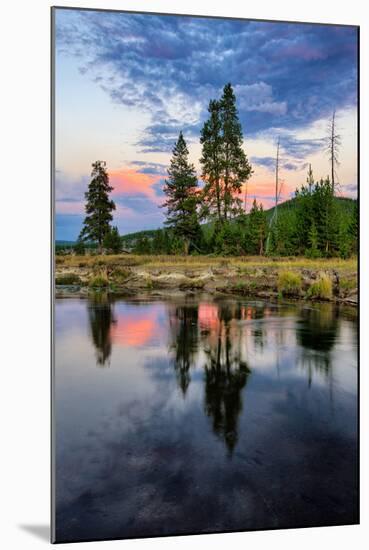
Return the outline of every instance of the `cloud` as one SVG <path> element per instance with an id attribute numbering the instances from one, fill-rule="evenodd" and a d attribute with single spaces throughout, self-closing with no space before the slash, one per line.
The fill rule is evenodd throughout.
<path id="1" fill-rule="evenodd" d="M 143 173 L 130 168 L 121 168 L 123 169 L 110 171 L 109 174 L 110 181 L 114 189 L 112 190 L 113 197 L 119 195 L 136 195 L 138 192 L 148 197 L 155 198 L 155 191 L 153 188 L 154 183 L 160 178 L 156 175 Z"/>
<path id="2" fill-rule="evenodd" d="M 157 215 L 159 212 L 159 206 L 157 202 L 151 199 L 144 194 L 139 192 L 128 196 L 121 196 L 116 199 L 117 204 L 126 208 L 127 208 L 137 214 L 142 215 Z"/>
<path id="3" fill-rule="evenodd" d="M 251 157 L 251 162 L 256 165 L 263 166 L 269 170 L 274 172 L 276 167 L 276 157 Z M 280 159 L 279 167 L 286 170 L 291 171 L 297 171 L 301 170 L 306 169 L 308 163 L 295 161 L 296 162 L 286 161 Z"/>
<path id="4" fill-rule="evenodd" d="M 138 173 L 152 175 L 167 175 L 167 165 L 160 163 L 155 162 L 137 161 L 132 161 L 130 164 L 134 166 L 138 166 L 139 168 L 137 171 Z"/>
<path id="5" fill-rule="evenodd" d="M 231 81 L 235 87 L 241 119 L 248 137 L 282 123 L 285 128 L 295 129 L 329 115 L 333 106 L 338 109 L 356 104 L 357 72 L 357 50 L 356 29 L 351 27 L 227 20 L 189 17 L 65 10 L 57 9 L 57 48 L 60 55 L 75 56 L 86 77 L 95 81 L 115 102 L 139 108 L 152 118 L 137 146 L 143 152 L 169 152 L 181 128 L 191 139 L 197 137 L 205 118 L 209 99 L 218 96 L 225 83 Z"/>
<path id="6" fill-rule="evenodd" d="M 348 27 L 203 18 L 69 10 L 58 8 L 56 12 L 56 43 L 58 63 L 64 59 L 78 66 L 84 81 L 103 90 L 108 101 L 134 109 L 143 115 L 145 129 L 137 125 L 130 147 L 136 148 L 137 159 L 110 173 L 120 230 L 157 227 L 162 219 L 162 210 L 157 207 L 163 199 L 162 189 L 167 167 L 164 163 L 171 152 L 181 129 L 188 144 L 198 144 L 201 128 L 208 115 L 207 108 L 210 99 L 220 97 L 224 84 L 231 82 L 235 90 L 240 119 L 253 164 L 273 172 L 275 164 L 273 156 L 275 142 L 280 136 L 281 150 L 281 167 L 294 184 L 300 176 L 298 172 L 306 168 L 308 158 L 324 149 L 322 126 L 314 128 L 314 123 L 328 118 L 334 106 L 338 112 L 357 105 L 357 30 L 353 27 Z M 73 176 L 64 169 L 56 173 L 56 210 L 63 214 L 83 212 L 84 193 L 88 187 L 89 175 Z M 260 168 L 249 184 L 249 192 L 272 202 L 273 177 Z M 146 213 L 143 220 L 140 216 L 140 209 Z M 199 153 L 193 145 L 190 150 Z M 150 162 L 147 158 L 163 162 Z M 349 192 L 356 192 L 343 186 Z"/>
<path id="7" fill-rule="evenodd" d="M 275 115 L 285 115 L 287 111 L 287 101 L 274 101 L 273 99 L 272 86 L 267 84 L 264 82 L 259 82 L 249 85 L 235 85 L 235 93 L 238 100 L 238 105 L 241 110 L 246 111 L 258 111 L 263 113 L 267 113 Z"/>
<path id="8" fill-rule="evenodd" d="M 311 155 L 323 149 L 324 148 L 325 140 L 324 138 L 306 139 L 298 139 L 292 136 L 283 136 L 280 143 L 282 151 L 295 158 L 296 159 L 302 160 Z"/>
<path id="9" fill-rule="evenodd" d="M 250 161 L 254 164 L 256 164 L 264 167 L 268 169 L 273 170 L 275 169 L 276 159 L 272 157 L 251 157 Z"/>
<path id="10" fill-rule="evenodd" d="M 344 184 L 339 186 L 339 191 L 343 196 L 353 198 L 357 198 L 358 192 L 358 188 L 357 183 L 351 183 L 347 184 Z"/>

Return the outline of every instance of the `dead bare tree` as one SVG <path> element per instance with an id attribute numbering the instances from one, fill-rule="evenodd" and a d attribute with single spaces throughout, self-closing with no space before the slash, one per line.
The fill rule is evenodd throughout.
<path id="1" fill-rule="evenodd" d="M 337 133 L 336 120 L 336 113 L 334 109 L 332 115 L 332 116 L 329 122 L 328 127 L 328 134 L 326 138 L 326 151 L 329 156 L 329 160 L 331 165 L 331 177 L 332 193 L 335 194 L 336 180 L 336 169 L 339 165 L 339 151 L 341 144 L 341 136 Z"/>
<path id="2" fill-rule="evenodd" d="M 279 158 L 280 140 L 278 136 L 277 147 L 276 157 L 275 172 L 275 205 L 273 213 L 269 223 L 269 228 L 266 245 L 266 254 L 269 254 L 270 248 L 270 241 L 272 229 L 273 225 L 277 222 L 277 217 L 278 213 L 277 211 L 279 198 L 280 196 L 281 188 L 279 188 Z"/>
<path id="3" fill-rule="evenodd" d="M 278 137 L 277 147 L 276 162 L 275 187 L 275 217 L 277 221 L 277 211 L 279 195 L 279 182 L 278 178 L 279 166 L 279 153 L 280 141 Z"/>

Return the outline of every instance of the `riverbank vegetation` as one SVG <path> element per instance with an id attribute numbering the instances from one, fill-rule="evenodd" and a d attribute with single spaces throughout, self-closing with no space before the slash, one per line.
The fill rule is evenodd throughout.
<path id="1" fill-rule="evenodd" d="M 194 166 L 189 160 L 189 151 L 182 131 L 174 146 L 166 180 L 163 185 L 164 200 L 160 206 L 165 213 L 164 228 L 122 236 L 112 224 L 115 205 L 109 195 L 112 189 L 105 163 L 97 160 L 93 165 L 92 177 L 86 196 L 86 216 L 77 242 L 63 249 L 64 253 L 56 256 L 56 280 L 59 296 L 77 291 L 81 294 L 103 290 L 115 293 L 133 293 L 144 290 L 160 292 L 168 290 L 218 292 L 269 298 L 304 298 L 314 300 L 335 300 L 357 303 L 357 280 L 358 210 L 357 201 L 337 196 L 337 182 L 334 177 L 338 156 L 338 143 L 333 143 L 335 155 L 330 155 L 331 175 L 316 181 L 310 164 L 305 184 L 300 185 L 290 200 L 280 204 L 281 185 L 279 174 L 280 141 L 278 139 L 275 172 L 275 200 L 273 208 L 266 210 L 254 199 L 250 211 L 246 206 L 247 183 L 254 171 L 243 148 L 243 134 L 236 106 L 236 98 L 231 85 L 227 84 L 220 99 L 210 101 L 206 120 L 201 131 L 200 140 L 202 154 L 199 160 L 201 175 L 199 180 Z"/>
<path id="2" fill-rule="evenodd" d="M 165 294 L 170 291 L 190 292 L 199 290 L 212 294 L 220 293 L 265 298 L 302 298 L 314 300 L 335 300 L 353 304 L 357 304 L 357 263 L 356 258 L 345 259 L 335 258 L 330 259 L 281 257 L 277 258 L 259 257 L 153 256 L 120 254 L 120 255 L 86 256 L 69 255 L 56 258 L 56 272 L 57 296 L 87 295 L 93 291 L 105 289 L 114 294 L 134 294 L 143 290 Z"/>
<path id="3" fill-rule="evenodd" d="M 199 181 L 194 165 L 189 161 L 189 151 L 182 131 L 174 146 L 166 180 L 163 185 L 164 201 L 159 207 L 165 212 L 164 228 L 120 236 L 118 228 L 111 225 L 115 206 L 109 195 L 112 190 L 105 162 L 99 160 L 94 163 L 89 187 L 86 193 L 86 216 L 77 242 L 57 245 L 56 254 L 116 254 L 123 251 L 139 255 L 246 256 L 330 258 L 334 257 L 347 258 L 357 255 L 358 237 L 358 208 L 356 200 L 337 196 L 338 184 L 335 177 L 340 143 L 336 130 L 327 136 L 327 150 L 329 154 L 330 176 L 315 179 L 310 164 L 307 174 L 306 182 L 299 186 L 290 200 L 280 203 L 282 184 L 280 178 L 279 156 L 282 145 L 278 138 L 275 168 L 275 205 L 267 211 L 254 198 L 251 209 L 247 210 L 247 184 L 253 173 L 253 169 L 244 150 L 242 129 L 238 116 L 236 98 L 231 84 L 227 84 L 220 99 L 210 100 L 207 117 L 200 134 L 201 154 L 199 161 L 201 172 Z M 334 112 L 331 123 L 335 124 Z"/>

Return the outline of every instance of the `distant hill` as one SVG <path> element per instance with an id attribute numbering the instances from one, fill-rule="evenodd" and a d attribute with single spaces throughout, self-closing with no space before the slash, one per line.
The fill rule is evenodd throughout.
<path id="1" fill-rule="evenodd" d="M 141 238 L 145 237 L 152 240 L 160 229 L 159 227 L 158 229 L 144 230 L 126 234 L 121 236 L 123 247 L 128 250 L 133 247 L 136 241 Z M 335 199 L 338 203 L 340 207 L 348 213 L 351 213 L 357 201 L 353 199 L 345 197 L 335 197 Z M 283 213 L 284 211 L 294 209 L 296 205 L 296 198 L 293 198 L 278 205 L 278 212 Z M 69 248 L 74 247 L 75 241 L 67 240 L 56 240 L 54 245 L 58 248 Z M 275 207 L 266 210 L 268 220 L 272 217 Z M 210 230 L 212 223 L 203 224 L 202 228 Z"/>
<path id="2" fill-rule="evenodd" d="M 57 240 L 59 239 L 55 240 L 55 246 L 57 247 L 61 247 L 66 248 L 74 246 L 75 242 L 76 241 L 68 240 Z"/>
<path id="3" fill-rule="evenodd" d="M 123 247 L 129 248 L 133 246 L 136 241 L 140 239 L 145 237 L 149 239 L 153 239 L 156 233 L 162 229 L 160 228 L 157 229 L 147 230 L 138 231 L 138 232 L 131 233 L 121 236 Z"/>
<path id="4" fill-rule="evenodd" d="M 127 234 L 122 236 L 122 242 L 125 247 L 129 248 L 139 239 L 145 237 L 153 239 L 155 235 L 161 229 L 159 228 L 157 229 L 149 230 L 145 230 Z M 348 213 L 352 212 L 352 208 L 353 209 L 357 199 L 353 199 L 345 197 L 335 197 L 335 199 L 338 203 L 342 209 L 343 209 Z M 296 198 L 293 198 L 278 204 L 278 211 L 281 215 L 281 213 L 287 210 L 293 210 L 296 206 Z M 275 207 L 266 210 L 267 218 L 268 220 L 272 217 Z M 210 230 L 213 222 L 210 222 L 202 225 L 203 228 Z"/>
<path id="5" fill-rule="evenodd" d="M 356 199 L 352 199 L 347 197 L 335 197 L 335 199 L 341 208 L 348 213 L 350 213 L 354 207 L 356 203 Z M 282 212 L 286 210 L 293 210 L 296 206 L 296 197 L 286 201 L 282 203 L 278 204 L 278 212 Z M 265 211 L 269 220 L 274 212 L 275 206 Z"/>

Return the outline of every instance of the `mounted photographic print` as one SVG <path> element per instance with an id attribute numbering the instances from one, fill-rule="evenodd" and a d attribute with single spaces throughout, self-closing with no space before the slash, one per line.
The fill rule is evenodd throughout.
<path id="1" fill-rule="evenodd" d="M 143 13 L 59 7 L 52 9 L 53 350 L 52 365 L 52 542 L 67 542 L 356 524 L 359 519 L 358 390 L 358 58 L 359 28 L 354 26 Z"/>

